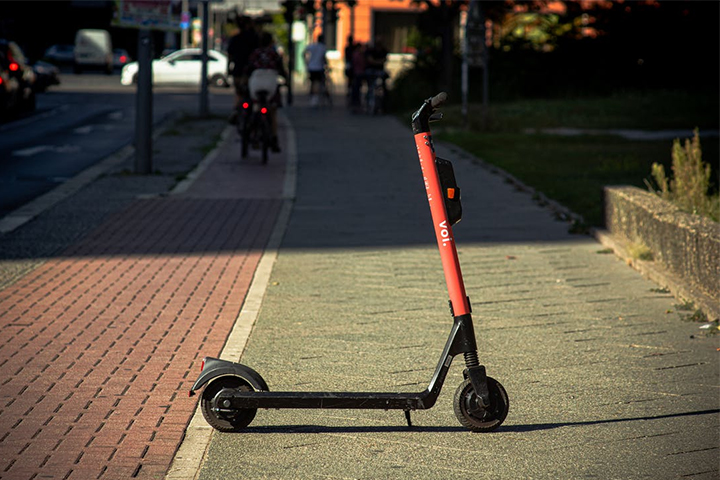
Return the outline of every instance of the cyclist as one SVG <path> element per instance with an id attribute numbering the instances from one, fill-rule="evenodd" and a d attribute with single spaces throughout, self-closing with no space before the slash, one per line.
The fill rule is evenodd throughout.
<path id="1" fill-rule="evenodd" d="M 316 106 L 319 104 L 319 94 L 325 95 L 325 70 L 327 63 L 326 55 L 327 49 L 324 43 L 324 35 L 320 34 L 317 38 L 316 42 L 312 43 L 306 47 L 303 56 L 309 75 L 311 83 L 310 91 L 311 97 L 311 105 Z"/>
<path id="2" fill-rule="evenodd" d="M 251 97 L 255 97 L 255 92 L 263 90 L 269 92 L 269 111 L 272 135 L 270 148 L 274 152 L 280 152 L 277 131 L 277 109 L 281 102 L 281 97 L 279 91 L 278 76 L 287 77 L 283 64 L 282 58 L 275 48 L 272 35 L 264 31 L 260 36 L 260 46 L 250 54 L 247 70 L 249 77 L 248 83 Z"/>
<path id="3" fill-rule="evenodd" d="M 235 107 L 230 118 L 230 123 L 235 124 L 238 120 L 238 111 L 247 94 L 247 89 L 248 79 L 247 74 L 248 60 L 251 54 L 258 46 L 258 37 L 254 27 L 252 19 L 244 17 L 238 19 L 237 23 L 240 31 L 229 40 L 228 47 L 228 55 L 230 60 L 228 64 L 228 72 L 233 78 L 233 82 L 235 90 Z"/>

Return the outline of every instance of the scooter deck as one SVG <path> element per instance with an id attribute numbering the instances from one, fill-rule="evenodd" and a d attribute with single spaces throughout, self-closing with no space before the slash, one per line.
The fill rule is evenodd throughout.
<path id="1" fill-rule="evenodd" d="M 266 391 L 244 392 L 236 391 L 226 397 L 220 394 L 217 404 L 225 406 L 224 400 L 229 400 L 230 404 L 226 408 L 261 408 L 330 409 L 393 409 L 408 410 L 425 409 L 429 408 L 435 403 L 430 392 L 426 391 L 418 393 L 357 392 L 272 392 Z"/>

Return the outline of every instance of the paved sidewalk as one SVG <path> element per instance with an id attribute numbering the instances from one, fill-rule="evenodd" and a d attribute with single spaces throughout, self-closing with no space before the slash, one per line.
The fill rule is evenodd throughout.
<path id="1" fill-rule="evenodd" d="M 201 357 L 226 351 L 243 351 L 230 335 L 233 327 L 251 332 L 241 360 L 261 372 L 273 390 L 416 391 L 426 387 L 450 328 L 447 297 L 410 129 L 390 117 L 349 116 L 342 108 L 313 110 L 300 103 L 285 110 L 297 141 L 298 172 L 296 201 L 268 281 L 257 321 L 241 314 L 264 248 L 292 186 L 285 175 L 287 149 L 263 168 L 255 157 L 240 162 L 237 138 L 231 135 L 192 182 L 179 185 L 176 195 L 133 197 L 171 185 L 170 178 L 134 178 L 135 195 L 120 194 L 111 186 L 123 184 L 116 176 L 101 179 L 68 200 L 71 209 L 58 208 L 33 221 L 0 240 L 6 281 L 0 294 L 0 478 L 165 478 L 198 401 L 186 393 L 198 374 Z M 718 478 L 719 422 L 718 339 L 700 336 L 697 324 L 682 321 L 674 300 L 587 237 L 568 235 L 567 226 L 499 177 L 438 145 L 440 155 L 453 159 L 466 213 L 455 231 L 468 292 L 472 300 L 482 363 L 508 389 L 511 411 L 505 424 L 493 434 L 470 434 L 460 427 L 450 406 L 463 369 L 454 365 L 435 408 L 412 414 L 416 428 L 408 429 L 401 411 L 261 411 L 243 434 L 213 434 L 204 464 L 191 471 L 188 478 L 576 478 L 586 476 L 605 478 Z M 198 161 L 181 130 L 168 151 L 178 163 Z M 56 226 L 68 221 L 75 236 Z M 96 213 L 104 198 L 113 206 Z"/>
<path id="2" fill-rule="evenodd" d="M 18 271 L 5 271 L 8 285 L 0 293 L 0 479 L 38 478 L 89 479 L 163 478 L 170 464 L 196 405 L 186 395 L 198 372 L 202 355 L 219 354 L 236 319 L 282 202 L 285 155 L 275 155 L 264 168 L 256 155 L 240 162 L 238 137 L 231 129 L 226 141 L 213 153 L 200 178 L 177 189 L 181 194 L 119 199 L 112 182 L 127 190 L 129 182 L 113 175 L 99 180 L 76 195 L 86 202 L 109 202 L 117 212 L 106 218 L 107 210 L 84 219 L 92 228 L 69 228 L 79 236 L 33 247 L 28 245 L 29 254 L 23 256 L 19 238 L 42 244 L 41 239 L 31 237 L 46 220 L 41 217 L 3 239 L 5 263 L 19 263 Z M 194 121 L 178 124 L 174 132 L 156 142 L 158 163 L 169 169 L 180 165 L 179 172 L 199 161 L 198 151 L 226 126 L 225 121 Z M 160 175 L 129 179 L 136 193 L 161 192 L 170 184 Z M 201 128 L 206 139 L 188 143 L 192 127 Z M 44 215 L 51 216 L 66 207 L 60 206 Z M 58 243 L 70 246 L 57 250 Z"/>
<path id="3" fill-rule="evenodd" d="M 439 155 L 453 159 L 463 198 L 464 220 L 454 229 L 468 292 L 473 303 L 481 360 L 510 393 L 510 413 L 503 427 L 491 434 L 471 434 L 461 428 L 452 411 L 452 396 L 461 379 L 461 366 L 454 366 L 434 409 L 413 413 L 414 428 L 408 429 L 401 411 L 261 410 L 243 434 L 214 434 L 198 478 L 298 479 L 455 478 L 718 478 L 720 417 L 718 337 L 703 337 L 696 323 L 684 321 L 673 297 L 629 268 L 590 237 L 567 234 L 568 227 L 500 177 L 438 145 Z M 422 391 L 429 381 L 451 326 L 444 283 L 411 132 L 392 117 L 351 116 L 342 109 L 316 110 L 299 106 L 287 111 L 296 131 L 298 150 L 297 198 L 272 272 L 260 314 L 253 328 L 241 360 L 261 373 L 272 390 Z"/>

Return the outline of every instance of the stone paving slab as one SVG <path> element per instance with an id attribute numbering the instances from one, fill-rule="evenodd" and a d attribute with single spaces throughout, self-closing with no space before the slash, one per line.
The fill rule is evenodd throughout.
<path id="1" fill-rule="evenodd" d="M 252 424 L 240 434 L 215 433 L 199 478 L 297 479 L 454 478 L 718 478 L 720 417 L 718 337 L 702 337 L 696 323 L 683 321 L 674 298 L 609 254 L 593 238 L 567 234 L 568 226 L 503 180 L 468 159 L 453 159 L 463 198 L 464 220 L 454 229 L 467 288 L 472 302 L 482 364 L 508 389 L 511 410 L 503 427 L 490 434 L 470 434 L 459 425 L 452 411 L 453 392 L 461 380 L 461 367 L 453 366 L 435 408 L 413 414 L 414 428 L 407 428 L 401 411 L 349 410 L 260 410 Z M 388 117 L 351 116 L 340 110 L 295 109 L 289 113 L 298 137 L 298 195 L 259 316 L 241 360 L 259 372 L 274 391 L 421 391 L 427 386 L 451 326 L 444 283 L 410 130 Z M 448 150 L 436 144 L 440 155 L 452 159 Z"/>
<path id="2" fill-rule="evenodd" d="M 0 478 L 17 479 L 28 478 L 163 478 L 170 464 L 197 403 L 186 396 L 198 372 L 202 354 L 218 354 L 234 324 L 282 203 L 276 193 L 283 180 L 283 156 L 275 156 L 263 175 L 268 195 L 246 195 L 258 181 L 250 182 L 244 171 L 257 169 L 252 157 L 241 164 L 235 153 L 240 152 L 236 139 L 230 135 L 205 173 L 182 195 L 141 198 L 112 216 L 78 242 L 62 250 L 0 292 Z"/>

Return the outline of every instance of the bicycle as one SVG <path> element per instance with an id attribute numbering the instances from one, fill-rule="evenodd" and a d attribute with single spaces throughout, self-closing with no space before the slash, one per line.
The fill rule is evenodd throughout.
<path id="1" fill-rule="evenodd" d="M 385 111 L 386 87 L 385 82 L 389 75 L 383 70 L 369 70 L 366 74 L 367 83 L 366 104 L 367 113 L 373 115 L 380 114 Z"/>
<path id="2" fill-rule="evenodd" d="M 333 85 L 330 75 L 332 71 L 328 68 L 326 68 L 320 79 L 320 76 L 314 78 L 311 75 L 311 85 L 310 89 L 311 101 L 311 106 L 315 107 L 322 106 L 326 106 L 333 107 L 332 95 Z"/>
<path id="3" fill-rule="evenodd" d="M 269 92 L 264 90 L 256 92 L 254 99 L 244 101 L 240 107 L 242 110 L 239 115 L 240 121 L 238 121 L 238 132 L 241 138 L 241 158 L 247 158 L 248 153 L 250 146 L 261 149 L 261 160 L 263 164 L 267 163 L 272 141 L 272 131 L 270 115 L 270 109 Z"/>

